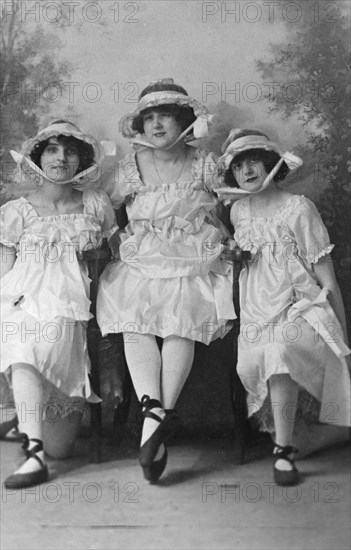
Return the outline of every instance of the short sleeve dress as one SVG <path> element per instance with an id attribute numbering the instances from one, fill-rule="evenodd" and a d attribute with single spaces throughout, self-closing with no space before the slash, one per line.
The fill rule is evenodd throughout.
<path id="1" fill-rule="evenodd" d="M 113 203 L 116 207 L 125 201 L 129 223 L 121 234 L 121 244 L 119 248 L 119 259 L 108 265 L 100 279 L 97 306 L 97 319 L 103 334 L 114 332 L 128 332 L 147 333 L 163 337 L 175 335 L 209 344 L 214 338 L 223 337 L 230 330 L 235 314 L 232 299 L 232 267 L 222 256 L 224 240 L 230 235 L 217 216 L 218 202 L 207 183 L 210 179 L 211 168 L 214 164 L 205 153 L 196 149 L 192 166 L 192 177 L 188 181 L 180 180 L 172 184 L 155 183 L 147 186 L 142 181 L 138 170 L 135 152 L 129 155 L 119 163 L 113 182 L 107 190 Z"/>
<path id="2" fill-rule="evenodd" d="M 318 415 L 319 421 L 342 425 L 350 425 L 350 378 L 345 358 L 351 351 L 343 341 L 341 327 L 327 299 L 327 291 L 319 286 L 313 271 L 313 264 L 333 249 L 327 231 L 313 202 L 303 196 L 291 195 L 273 218 L 252 217 L 250 209 L 250 196 L 240 200 L 232 205 L 231 218 L 235 230 L 234 237 L 241 249 L 251 252 L 251 260 L 243 267 L 240 276 L 241 327 L 238 352 L 238 372 L 248 393 L 249 416 L 255 414 L 264 430 L 273 431 L 266 413 L 270 409 L 267 380 L 273 375 L 287 372 L 300 386 L 300 406 L 302 411 Z"/>
<path id="3" fill-rule="evenodd" d="M 26 198 L 9 201 L 1 207 L 1 241 L 6 247 L 15 247 L 17 256 L 13 268 L 1 279 L 1 337 L 0 362 L 1 371 L 8 373 L 12 364 L 22 362 L 34 366 L 41 374 L 49 387 L 56 388 L 63 395 L 89 399 L 96 398 L 91 391 L 88 375 L 90 368 L 86 339 L 86 326 L 90 317 L 89 280 L 85 262 L 78 260 L 77 252 L 99 247 L 104 237 L 109 237 L 116 230 L 115 215 L 111 202 L 104 191 L 85 190 L 83 194 L 83 213 L 41 217 Z"/>

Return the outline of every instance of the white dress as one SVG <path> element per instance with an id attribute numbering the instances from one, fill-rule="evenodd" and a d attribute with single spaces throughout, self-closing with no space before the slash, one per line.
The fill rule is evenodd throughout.
<path id="1" fill-rule="evenodd" d="M 119 258 L 106 268 L 100 279 L 97 306 L 97 319 L 103 335 L 112 332 L 128 332 L 148 333 L 162 337 L 176 335 L 209 344 L 214 338 L 223 337 L 229 330 L 235 315 L 232 299 L 232 266 L 222 258 L 223 242 L 228 234 L 216 215 L 218 202 L 207 183 L 206 169 L 207 155 L 197 150 L 193 159 L 191 179 L 163 185 L 159 182 L 146 186 L 140 178 L 134 152 L 119 163 L 115 180 L 107 191 L 116 207 L 126 201 L 129 224 L 121 234 L 122 243 L 119 248 Z"/>
<path id="2" fill-rule="evenodd" d="M 272 218 L 251 217 L 249 197 L 238 201 L 232 206 L 231 219 L 235 230 L 234 237 L 241 249 L 251 251 L 251 260 L 243 268 L 240 275 L 241 328 L 238 351 L 238 373 L 248 393 L 249 416 L 256 413 L 264 429 L 268 429 L 266 413 L 271 407 L 267 381 L 274 374 L 287 373 L 300 385 L 300 411 L 316 413 L 319 421 L 339 425 L 350 425 L 350 378 L 345 358 L 350 351 L 343 341 L 341 327 L 327 299 L 327 291 L 319 287 L 313 271 L 313 264 L 332 250 L 327 231 L 314 204 L 303 196 L 291 195 L 283 206 Z"/>
<path id="3" fill-rule="evenodd" d="M 1 207 L 1 242 L 6 246 L 16 248 L 17 257 L 13 267 L 1 280 L 1 330 L 0 371 L 9 373 L 9 367 L 14 363 L 28 363 L 39 371 L 51 388 L 55 387 L 63 395 L 84 398 L 92 397 L 88 374 L 91 368 L 87 350 L 86 333 L 87 322 L 91 316 L 90 312 L 89 287 L 90 283 L 85 262 L 77 260 L 77 252 L 99 247 L 104 237 L 109 237 L 116 229 L 114 211 L 108 197 L 103 191 L 83 191 L 83 213 L 40 217 L 25 197 L 10 201 Z"/>

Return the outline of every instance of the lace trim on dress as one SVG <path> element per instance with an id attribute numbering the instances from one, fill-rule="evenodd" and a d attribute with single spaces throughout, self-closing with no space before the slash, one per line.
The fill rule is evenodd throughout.
<path id="1" fill-rule="evenodd" d="M 84 213 L 79 213 L 65 214 L 50 216 L 40 216 L 32 205 L 26 198 L 22 197 L 10 202 L 8 207 L 13 213 L 13 227 L 10 225 L 2 227 L 2 234 L 1 243 L 8 247 L 14 247 L 18 250 L 21 242 L 29 244 L 40 243 L 71 243 L 77 246 L 81 252 L 86 247 L 90 248 L 99 246 L 101 240 L 105 235 L 107 238 L 116 231 L 117 225 L 103 231 L 99 224 L 104 221 L 103 196 L 96 195 L 96 202 L 94 203 L 91 196 L 85 196 L 83 192 L 83 197 Z M 67 234 L 67 238 L 62 232 L 61 222 L 65 222 L 71 229 Z"/>
<path id="2" fill-rule="evenodd" d="M 333 244 L 328 244 L 330 245 L 325 245 L 325 247 L 317 252 L 315 255 L 311 256 L 308 257 L 310 263 L 317 263 L 321 258 L 330 254 L 334 248 L 335 245 Z"/>
<path id="3" fill-rule="evenodd" d="M 299 390 L 296 415 L 296 421 L 300 418 L 316 423 L 319 420 L 321 405 L 319 401 L 310 394 L 303 388 L 299 385 Z M 275 429 L 274 424 L 274 420 L 272 410 L 272 402 L 268 394 L 259 411 L 255 412 L 250 418 L 260 431 L 265 432 L 274 433 Z"/>

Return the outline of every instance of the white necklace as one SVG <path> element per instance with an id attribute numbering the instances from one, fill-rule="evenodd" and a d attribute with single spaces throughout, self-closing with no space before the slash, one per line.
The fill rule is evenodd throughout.
<path id="1" fill-rule="evenodd" d="M 188 151 L 186 151 L 186 154 L 179 173 L 178 176 L 172 183 L 177 183 L 183 172 L 188 156 Z M 154 151 L 152 151 L 153 155 L 153 161 L 155 170 L 162 184 L 166 184 L 166 183 L 163 179 L 158 169 L 156 164 L 156 160 L 155 156 Z"/>

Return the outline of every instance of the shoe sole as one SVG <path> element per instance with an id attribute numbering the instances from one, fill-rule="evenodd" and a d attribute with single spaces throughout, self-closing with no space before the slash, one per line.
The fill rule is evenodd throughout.
<path id="1" fill-rule="evenodd" d="M 4 482 L 5 488 L 10 489 L 20 489 L 29 487 L 41 484 L 47 482 L 49 479 L 49 472 L 46 466 L 44 469 L 34 472 L 23 474 L 14 474 L 10 476 Z"/>

